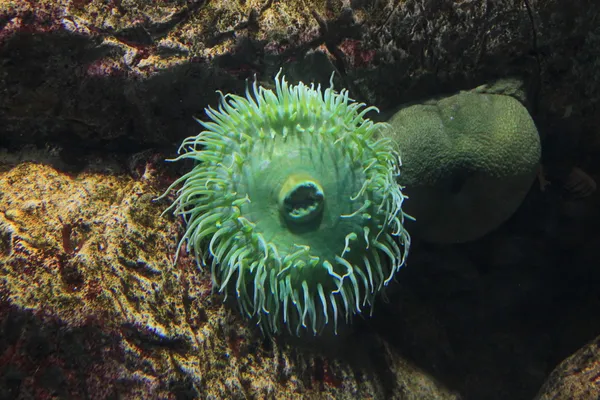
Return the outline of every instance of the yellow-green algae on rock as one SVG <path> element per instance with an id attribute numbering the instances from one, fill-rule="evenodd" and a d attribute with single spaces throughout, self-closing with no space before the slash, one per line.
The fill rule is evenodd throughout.
<path id="1" fill-rule="evenodd" d="M 393 138 L 400 150 L 403 163 L 399 183 L 406 187 L 405 191 L 410 199 L 407 203 L 406 211 L 417 220 L 411 227 L 417 237 L 434 242 L 463 242 L 478 238 L 492 230 L 509 218 L 521 203 L 533 182 L 540 162 L 541 152 L 540 140 L 534 123 L 526 108 L 515 98 L 499 94 L 488 94 L 475 90 L 402 108 L 389 120 L 390 128 L 384 132 L 386 136 Z"/>
<path id="2" fill-rule="evenodd" d="M 411 398 L 456 400 L 458 396 L 401 357 L 396 349 L 379 336 L 367 340 L 338 336 L 327 350 L 301 349 L 276 340 L 266 345 L 260 334 L 211 295 L 210 276 L 199 272 L 192 257 L 181 256 L 176 266 L 170 258 L 181 234 L 181 225 L 160 217 L 164 205 L 151 202 L 165 187 L 161 165 L 141 164 L 142 176 L 88 172 L 69 174 L 47 165 L 26 162 L 16 165 L 0 165 L 0 355 L 0 385 L 12 377 L 21 381 L 20 386 L 10 389 L 15 398 L 43 398 L 50 392 L 61 398 L 92 398 L 152 399 L 177 397 L 225 399 L 236 398 L 318 399 L 397 398 L 410 394 Z M 384 384 L 380 373 L 374 372 L 374 364 L 391 380 Z M 356 361 L 351 363 L 343 355 L 350 353 Z"/>

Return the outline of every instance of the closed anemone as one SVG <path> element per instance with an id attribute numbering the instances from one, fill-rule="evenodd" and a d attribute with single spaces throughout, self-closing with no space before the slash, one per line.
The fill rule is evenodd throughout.
<path id="1" fill-rule="evenodd" d="M 364 115 L 377 109 L 351 100 L 347 90 L 336 92 L 332 84 L 322 92 L 320 86 L 300 84 L 290 85 L 280 73 L 275 78 L 275 90 L 254 84 L 243 96 L 223 94 L 218 109 L 206 108 L 207 121 L 197 121 L 205 128 L 199 135 L 184 140 L 174 161 L 189 159 L 196 160 L 195 167 L 176 181 L 169 189 L 179 187 L 176 199 L 169 209 L 186 220 L 187 227 L 179 247 L 185 243 L 201 267 L 210 264 L 213 288 L 226 296 L 235 294 L 241 312 L 256 321 L 266 334 L 277 334 L 284 330 L 296 335 L 306 331 L 316 335 L 331 326 L 336 333 L 338 324 L 372 307 L 376 295 L 388 284 L 405 261 L 411 238 L 404 228 L 403 195 L 396 181 L 400 163 L 399 156 L 389 139 L 377 135 L 384 124 L 371 121 Z"/>

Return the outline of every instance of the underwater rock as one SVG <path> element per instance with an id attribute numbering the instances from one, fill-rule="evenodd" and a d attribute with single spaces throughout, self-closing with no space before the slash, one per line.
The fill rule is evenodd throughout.
<path id="1" fill-rule="evenodd" d="M 171 218 L 165 220 L 159 216 L 167 204 L 152 201 L 169 183 L 160 165 L 151 162 L 162 157 L 147 157 L 136 178 L 123 174 L 87 172 L 70 175 L 46 165 L 29 162 L 0 166 L 0 370 L 0 398 L 93 398 L 98 399 L 223 398 L 400 398 L 458 400 L 458 396 L 400 355 L 376 335 L 340 335 L 329 341 L 288 343 L 284 340 L 264 342 L 259 332 L 222 303 L 222 296 L 211 294 L 210 276 L 198 270 L 193 257 L 182 251 L 175 266 L 171 257 L 182 234 L 182 224 Z"/>
<path id="2" fill-rule="evenodd" d="M 598 25 L 594 17 L 598 12 L 598 4 L 583 0 L 564 2 L 559 0 L 486 2 L 386 1 L 315 1 L 293 2 L 261 1 L 186 1 L 169 2 L 81 0 L 0 1 L 0 89 L 4 95 L 0 98 L 0 146 L 18 148 L 31 143 L 50 142 L 78 153 L 93 146 L 110 151 L 172 145 L 196 133 L 196 126 L 190 115 L 199 116 L 207 105 L 217 103 L 216 88 L 228 93 L 243 93 L 246 78 L 268 81 L 281 66 L 299 62 L 294 74 L 284 71 L 292 82 L 317 80 L 326 85 L 331 71 L 304 59 L 316 52 L 340 73 L 343 87 L 349 88 L 354 98 L 386 111 L 398 104 L 473 87 L 501 76 L 523 76 L 531 87 L 532 101 L 537 107 L 562 116 L 567 109 L 593 126 L 594 104 L 598 104 L 600 75 L 597 61 Z"/>
<path id="3" fill-rule="evenodd" d="M 600 338 L 599 336 L 559 364 L 550 375 L 535 398 L 535 400 L 573 400 L 596 399 L 600 397 Z"/>

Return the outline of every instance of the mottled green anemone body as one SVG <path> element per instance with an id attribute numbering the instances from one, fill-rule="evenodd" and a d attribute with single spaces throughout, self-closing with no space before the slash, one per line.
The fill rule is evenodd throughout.
<path id="1" fill-rule="evenodd" d="M 207 108 L 208 122 L 199 122 L 206 129 L 198 135 L 184 140 L 177 160 L 190 158 L 198 161 L 196 166 L 172 185 L 182 185 L 171 208 L 186 219 L 187 229 L 180 245 L 185 242 L 202 267 L 210 253 L 213 287 L 224 293 L 235 292 L 242 312 L 256 319 L 267 334 L 280 332 L 283 326 L 298 335 L 306 328 L 317 335 L 330 323 L 336 330 L 339 318 L 347 319 L 373 303 L 376 294 L 388 283 L 403 264 L 409 247 L 410 237 L 403 227 L 404 215 L 401 207 L 404 198 L 396 181 L 400 160 L 389 139 L 375 137 L 382 126 L 363 117 L 371 109 L 349 99 L 347 91 L 335 92 L 332 87 L 323 90 L 302 84 L 290 85 L 279 75 L 275 80 L 275 92 L 254 84 L 253 91 L 245 96 L 224 95 L 218 110 Z"/>
<path id="2" fill-rule="evenodd" d="M 477 88 L 472 91 L 461 92 L 452 96 L 428 101 L 403 108 L 393 116 L 383 134 L 393 139 L 401 149 L 402 158 L 405 165 L 399 184 L 406 186 L 410 201 L 407 210 L 417 220 L 412 231 L 415 236 L 431 242 L 444 243 L 458 243 L 477 239 L 497 228 L 513 214 L 522 202 L 534 181 L 540 163 L 541 151 L 540 139 L 535 124 L 525 107 L 513 97 L 482 92 L 483 88 Z"/>

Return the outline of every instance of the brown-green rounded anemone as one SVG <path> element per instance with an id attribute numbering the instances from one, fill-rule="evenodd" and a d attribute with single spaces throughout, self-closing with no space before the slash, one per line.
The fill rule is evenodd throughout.
<path id="1" fill-rule="evenodd" d="M 323 91 L 313 85 L 290 85 L 278 73 L 274 91 L 255 84 L 245 97 L 229 94 L 223 96 L 218 110 L 207 108 L 208 122 L 198 121 L 205 129 L 199 135 L 185 139 L 175 160 L 190 159 L 198 161 L 194 168 L 175 182 L 172 187 L 181 185 L 171 209 L 186 219 L 187 229 L 179 246 L 185 242 L 201 267 L 210 260 L 213 286 L 220 292 L 236 294 L 241 312 L 255 319 L 267 334 L 279 333 L 284 327 L 298 335 L 307 329 L 317 335 L 330 323 L 335 330 L 340 319 L 349 320 L 352 315 L 372 305 L 375 297 L 404 263 L 411 239 L 404 228 L 403 195 L 396 181 L 400 162 L 390 140 L 377 135 L 382 125 L 365 118 L 365 114 L 374 109 L 350 99 L 346 90 L 337 93 L 331 86 Z"/>

